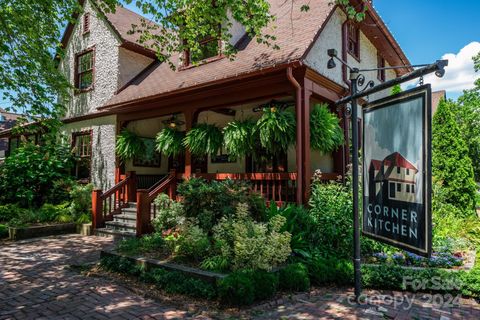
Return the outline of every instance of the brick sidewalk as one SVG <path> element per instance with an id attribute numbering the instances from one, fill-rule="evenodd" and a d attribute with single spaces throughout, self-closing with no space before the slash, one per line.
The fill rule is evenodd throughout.
<path id="1" fill-rule="evenodd" d="M 211 310 L 202 312 L 182 310 L 174 306 L 144 298 L 121 286 L 102 278 L 88 277 L 70 269 L 69 265 L 80 265 L 98 260 L 100 249 L 112 246 L 110 238 L 70 236 L 51 237 L 15 243 L 0 243 L 0 319 L 167 319 L 182 319 L 186 318 L 205 319 L 386 319 L 480 319 L 480 306 L 473 300 L 461 300 L 459 307 L 437 306 L 427 303 L 422 295 L 405 294 L 400 292 L 374 291 L 365 291 L 368 297 L 376 297 L 382 300 L 391 296 L 408 297 L 409 301 L 395 307 L 391 301 L 373 301 L 369 304 L 358 306 L 349 302 L 350 289 L 317 289 L 308 294 L 287 297 L 248 309 L 226 313 Z M 406 307 L 413 300 L 411 308 Z"/>

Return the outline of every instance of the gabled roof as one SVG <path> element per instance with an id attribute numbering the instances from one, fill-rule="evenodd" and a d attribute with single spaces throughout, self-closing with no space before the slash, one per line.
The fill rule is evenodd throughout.
<path id="1" fill-rule="evenodd" d="M 107 22 L 122 42 L 122 46 L 139 53 L 143 54 L 152 58 L 156 57 L 155 52 L 149 48 L 138 43 L 140 35 L 139 33 L 131 33 L 132 25 L 141 26 L 143 20 L 147 23 L 153 23 L 153 22 L 134 12 L 117 5 L 115 12 L 111 12 L 103 14 L 92 0 L 92 5 L 95 6 L 100 14 L 105 16 Z M 76 23 L 69 22 L 61 39 L 61 43 L 64 48 L 67 46 L 74 29 Z M 78 21 L 78 13 L 72 17 L 74 21 Z M 87 0 L 79 0 L 80 5 L 83 6 Z"/>
<path id="2" fill-rule="evenodd" d="M 330 0 L 309 0 L 310 11 L 302 12 L 301 8 L 305 3 L 300 1 L 270 0 L 271 13 L 276 16 L 275 29 L 266 31 L 275 36 L 280 49 L 276 50 L 246 38 L 236 45 L 240 49 L 234 61 L 227 59 L 221 59 L 201 66 L 178 71 L 173 71 L 167 63 L 153 65 L 133 80 L 130 84 L 108 101 L 101 109 L 133 103 L 135 101 L 155 99 L 178 90 L 208 85 L 213 83 L 266 69 L 301 61 L 307 54 L 323 28 L 337 7 L 332 5 Z M 367 29 L 372 31 L 372 42 L 382 42 L 384 47 L 388 47 L 389 53 L 385 57 L 391 65 L 401 65 L 410 64 L 393 37 L 369 3 L 368 14 Z M 374 22 L 376 27 L 371 27 Z M 378 35 L 382 35 L 381 40 Z"/>
<path id="3" fill-rule="evenodd" d="M 411 169 L 417 171 L 419 170 L 410 162 L 398 152 L 395 152 L 388 156 L 383 161 L 385 165 L 390 166 L 394 166 L 403 168 L 407 169 Z"/>

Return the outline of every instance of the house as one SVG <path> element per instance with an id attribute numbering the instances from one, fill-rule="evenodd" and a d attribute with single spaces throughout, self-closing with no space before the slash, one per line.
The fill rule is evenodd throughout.
<path id="1" fill-rule="evenodd" d="M 234 61 L 221 55 L 221 43 L 219 50 L 208 51 L 199 65 L 191 64 L 184 53 L 178 53 L 178 67 L 174 70 L 166 63 L 160 63 L 151 50 L 137 43 L 138 34 L 131 34 L 132 24 L 139 24 L 141 16 L 124 8 L 118 7 L 115 13 L 102 14 L 92 0 L 83 0 L 84 12 L 75 17 L 76 22 L 68 24 L 61 42 L 67 52 L 58 66 L 76 88 L 72 90 L 63 130 L 70 138 L 79 158 L 75 171 L 78 179 L 92 182 L 97 189 L 103 190 L 98 199 L 108 208 L 106 215 L 118 209 L 114 205 L 106 206 L 105 199 L 124 193 L 130 202 L 150 195 L 133 194 L 132 180 L 139 189 L 156 186 L 155 190 L 165 189 L 177 180 L 197 176 L 209 179 L 248 179 L 268 200 L 306 202 L 313 170 L 321 169 L 323 179 L 336 179 L 344 174 L 350 158 L 348 144 L 327 155 L 311 151 L 309 135 L 309 108 L 316 103 L 323 102 L 331 105 L 331 111 L 337 114 L 344 131 L 345 141 L 349 141 L 349 129 L 347 115 L 333 106 L 333 102 L 347 95 L 349 90 L 348 74 L 346 68 L 327 69 L 328 49 L 336 49 L 343 60 L 355 67 L 366 68 L 410 65 L 408 59 L 370 2 L 366 3 L 366 19 L 360 23 L 349 22 L 346 14 L 340 6 L 332 5 L 330 0 L 313 0 L 309 2 L 310 10 L 306 12 L 301 11 L 302 2 L 270 1 L 272 14 L 276 16 L 274 34 L 279 50 L 259 44 L 248 37 L 240 24 L 233 20 L 231 43 L 239 49 Z M 273 100 L 294 105 L 297 123 L 296 146 L 280 157 L 261 163 L 249 157 L 225 162 L 225 155 L 194 157 L 188 151 L 180 157 L 168 158 L 161 154 L 156 161 L 128 161 L 122 164 L 115 156 L 116 137 L 124 127 L 149 141 L 174 118 L 182 130 L 188 131 L 197 123 L 214 123 L 222 127 L 231 120 L 245 117 L 260 118 L 258 107 Z M 364 73 L 367 81 L 383 82 L 409 72 L 409 68 Z M 388 95 L 389 90 L 368 97 L 373 99 Z M 174 170 L 174 177 L 154 184 Z M 364 2 L 352 0 L 357 6 Z"/>
<path id="2" fill-rule="evenodd" d="M 17 119 L 21 117 L 22 115 L 10 112 L 8 112 L 0 107 L 0 131 L 11 129 L 15 124 Z M 7 152 L 9 148 L 9 139 L 7 138 L 0 138 L 0 161 L 5 158 Z"/>
<path id="3" fill-rule="evenodd" d="M 369 168 L 369 194 L 371 198 L 374 194 L 374 198 L 381 199 L 386 203 L 392 201 L 396 201 L 412 203 L 416 203 L 416 177 L 418 170 L 415 166 L 399 153 L 395 152 L 381 160 L 372 159 Z"/>
<path id="4" fill-rule="evenodd" d="M 436 111 L 442 99 L 445 100 L 447 99 L 445 90 L 442 90 L 438 91 L 432 92 L 432 115 L 435 114 Z"/>

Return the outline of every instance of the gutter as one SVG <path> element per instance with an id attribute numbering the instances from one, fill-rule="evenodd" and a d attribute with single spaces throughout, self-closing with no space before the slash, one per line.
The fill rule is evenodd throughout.
<path id="1" fill-rule="evenodd" d="M 302 134 L 303 123 L 302 120 L 302 112 L 301 108 L 302 104 L 301 102 L 302 98 L 302 87 L 294 77 L 293 74 L 293 69 L 290 65 L 287 69 L 287 77 L 288 79 L 295 89 L 296 93 L 295 109 L 297 122 L 296 128 L 297 140 Z M 297 142 L 296 151 L 297 178 L 297 196 L 296 200 L 298 204 L 301 204 L 303 199 L 303 182 L 302 165 L 301 156 L 303 153 L 303 145 Z M 299 189 L 302 192 L 298 192 Z"/>

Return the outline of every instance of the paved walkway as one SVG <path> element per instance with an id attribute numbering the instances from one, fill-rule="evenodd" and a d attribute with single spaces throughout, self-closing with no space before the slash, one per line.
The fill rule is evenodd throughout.
<path id="1" fill-rule="evenodd" d="M 459 306 L 444 305 L 448 297 L 437 297 L 437 303 L 443 302 L 443 305 L 433 305 L 428 301 L 432 297 L 394 292 L 365 291 L 370 300 L 368 304 L 357 306 L 349 301 L 350 290 L 337 289 L 319 289 L 309 294 L 299 295 L 270 302 L 250 309 L 228 314 L 212 311 L 194 314 L 167 304 L 146 299 L 119 285 L 102 278 L 88 277 L 71 269 L 69 265 L 78 265 L 98 261 L 99 249 L 112 246 L 111 239 L 71 235 L 69 236 L 51 237 L 15 243 L 0 243 L 0 320 L 7 319 L 180 319 L 188 318 L 205 319 L 386 319 L 480 319 L 480 306 L 473 300 L 462 300 L 455 301 Z M 396 303 L 391 297 L 397 298 Z"/>

